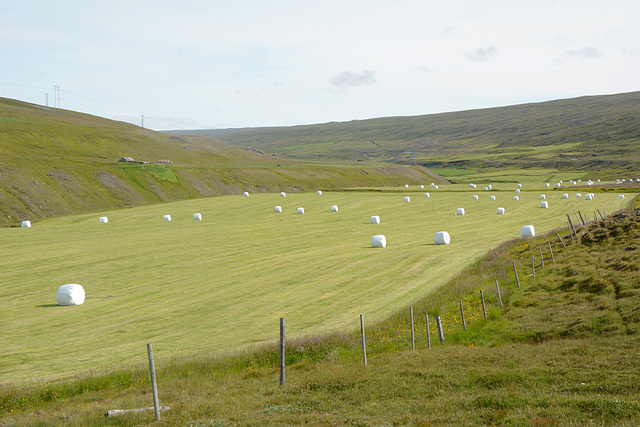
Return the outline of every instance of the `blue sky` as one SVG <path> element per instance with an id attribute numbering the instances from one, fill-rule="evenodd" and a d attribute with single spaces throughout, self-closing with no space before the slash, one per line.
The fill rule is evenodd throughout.
<path id="1" fill-rule="evenodd" d="M 156 129 L 182 129 L 275 126 L 318 123 L 391 116 L 427 114 L 640 90 L 640 4 L 637 0 L 583 1 L 451 0 L 443 3 L 420 0 L 374 0 L 270 1 L 248 0 L 170 1 L 0 0 L 0 96 L 41 104 L 54 105 L 54 86 L 60 86 L 60 107 L 139 124 L 143 114 L 145 127 Z"/>

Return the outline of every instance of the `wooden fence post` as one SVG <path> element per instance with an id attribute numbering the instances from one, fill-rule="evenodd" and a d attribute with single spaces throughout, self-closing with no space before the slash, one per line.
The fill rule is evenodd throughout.
<path id="1" fill-rule="evenodd" d="M 360 315 L 361 333 L 362 350 L 363 354 L 363 362 L 366 367 L 367 363 L 366 346 L 364 323 L 363 316 L 362 314 Z"/>
<path id="2" fill-rule="evenodd" d="M 552 249 L 551 243 L 549 241 L 548 244 L 551 255 L 552 262 L 555 263 L 555 260 L 554 255 Z"/>
<path id="3" fill-rule="evenodd" d="M 541 264 L 543 270 L 544 268 L 544 259 L 541 247 L 539 247 L 540 256 L 541 260 Z"/>
<path id="4" fill-rule="evenodd" d="M 556 235 L 559 239 L 565 249 L 567 249 L 567 248 L 563 240 L 560 235 L 556 232 Z"/>
<path id="5" fill-rule="evenodd" d="M 535 278 L 535 258 L 533 254 L 532 256 L 532 270 L 533 278 Z"/>
<path id="6" fill-rule="evenodd" d="M 432 348 L 431 347 L 430 333 L 429 326 L 429 316 L 430 315 L 426 314 L 426 327 L 427 339 L 428 349 Z"/>
<path id="7" fill-rule="evenodd" d="M 487 317 L 485 303 L 483 292 L 484 291 L 480 290 L 481 299 L 482 303 L 482 306 L 484 318 L 486 321 Z"/>
<path id="8" fill-rule="evenodd" d="M 285 318 L 280 318 L 280 385 L 286 385 L 285 366 Z"/>
<path id="9" fill-rule="evenodd" d="M 441 344 L 444 344 L 445 340 L 440 316 L 438 316 L 436 317 L 437 329 L 438 327 L 439 338 L 441 342 Z"/>
<path id="10" fill-rule="evenodd" d="M 152 344 L 148 342 L 147 346 L 150 372 L 152 388 L 155 416 L 156 420 L 159 421 L 160 419 L 160 408 L 158 396 L 156 379 L 155 372 L 154 362 L 152 348 Z"/>
<path id="11" fill-rule="evenodd" d="M 501 309 L 503 308 L 503 305 L 501 297 L 499 285 L 497 279 L 495 280 L 497 291 L 498 296 Z"/>
<path id="12" fill-rule="evenodd" d="M 459 300 L 460 304 L 461 318 L 462 320 L 463 330 L 467 331 L 466 330 L 466 324 L 464 314 L 463 305 L 463 301 L 461 300 Z"/>
<path id="13" fill-rule="evenodd" d="M 513 261 L 513 268 L 516 280 L 517 286 L 519 289 L 520 287 L 520 285 L 517 271 L 515 263 L 515 261 Z"/>
<path id="14" fill-rule="evenodd" d="M 412 351 L 415 350 L 415 339 L 414 324 L 413 307 L 410 307 L 410 311 L 411 331 L 411 347 Z"/>

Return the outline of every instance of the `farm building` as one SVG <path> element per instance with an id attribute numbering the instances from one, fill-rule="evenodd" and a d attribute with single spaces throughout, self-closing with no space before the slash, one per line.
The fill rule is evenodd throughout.
<path id="1" fill-rule="evenodd" d="M 122 157 L 119 161 L 120 162 L 135 162 L 135 160 L 131 157 L 130 157 L 124 156 L 126 157 Z"/>

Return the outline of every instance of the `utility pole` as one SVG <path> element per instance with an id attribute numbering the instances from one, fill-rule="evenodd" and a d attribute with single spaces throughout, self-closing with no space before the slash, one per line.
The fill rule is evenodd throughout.
<path id="1" fill-rule="evenodd" d="M 144 129 L 144 114 L 141 114 L 141 128 Z"/>
<path id="2" fill-rule="evenodd" d="M 54 108 L 60 109 L 60 90 L 59 86 L 54 86 Z"/>

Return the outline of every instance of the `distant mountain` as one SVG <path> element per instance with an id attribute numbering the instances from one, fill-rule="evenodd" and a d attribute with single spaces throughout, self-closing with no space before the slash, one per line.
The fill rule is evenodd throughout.
<path id="1" fill-rule="evenodd" d="M 392 117 L 336 123 L 286 127 L 182 131 L 172 131 L 184 135 L 204 135 L 219 138 L 233 146 L 250 147 L 289 158 L 307 159 L 358 160 L 366 161 L 372 159 L 406 164 L 415 158 L 420 165 L 433 166 L 454 164 L 459 167 L 480 168 L 499 166 L 530 167 L 547 167 L 571 169 L 632 171 L 638 169 L 640 158 L 640 91 L 614 95 L 592 96 L 495 108 L 409 117 Z"/>
<path id="2" fill-rule="evenodd" d="M 40 106 L 0 97 L 0 226 L 20 225 L 20 221 L 130 206 L 217 195 L 273 191 L 305 191 L 349 187 L 396 185 L 446 181 L 422 167 L 364 166 L 357 164 L 309 167 L 294 161 L 263 153 L 258 150 L 233 147 L 217 139 L 203 136 L 185 136 L 155 132 L 133 125 L 79 113 Z"/>

